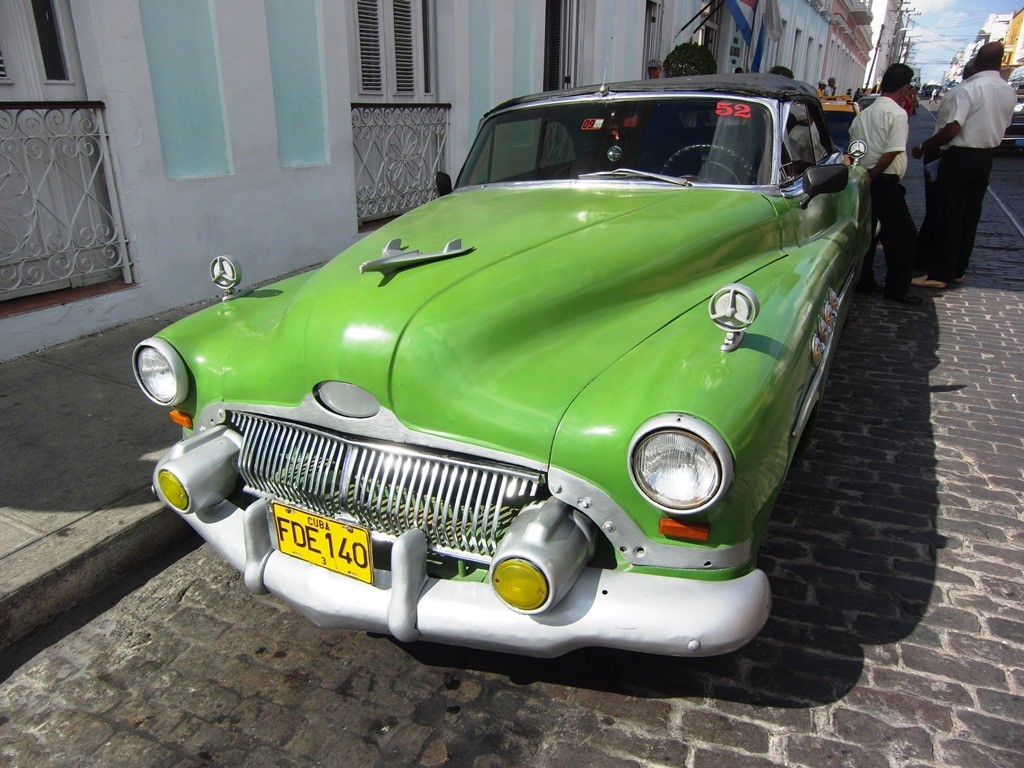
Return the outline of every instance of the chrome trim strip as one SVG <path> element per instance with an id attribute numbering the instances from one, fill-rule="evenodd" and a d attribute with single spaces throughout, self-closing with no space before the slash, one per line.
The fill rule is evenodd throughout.
<path id="1" fill-rule="evenodd" d="M 770 184 L 764 185 L 731 185 L 696 181 L 685 186 L 669 182 L 662 182 L 655 180 L 592 178 L 579 178 L 553 181 L 534 181 L 498 182 L 460 187 L 453 191 L 453 194 L 484 189 L 518 189 L 542 187 L 546 189 L 557 188 L 577 188 L 581 187 L 647 189 L 656 188 L 660 190 L 677 189 L 683 190 L 692 189 L 705 189 L 726 190 L 732 192 L 750 192 L 778 196 L 780 192 L 779 188 Z"/>
<path id="2" fill-rule="evenodd" d="M 314 394 L 310 393 L 295 407 L 229 402 L 215 402 L 204 407 L 194 421 L 196 431 L 203 431 L 224 423 L 228 411 L 237 411 L 272 417 L 359 438 L 402 444 L 442 452 L 455 453 L 497 463 L 510 465 L 543 473 L 547 468 L 546 462 L 533 460 L 514 454 L 449 439 L 410 429 L 400 422 L 393 412 L 382 406 L 376 415 L 366 418 L 347 417 L 330 411 L 318 402 Z"/>
<path id="3" fill-rule="evenodd" d="M 778 101 L 764 96 L 739 93 L 724 90 L 718 91 L 699 90 L 695 91 L 674 90 L 652 91 L 607 91 L 603 93 L 596 90 L 591 93 L 583 93 L 571 96 L 559 96 L 511 105 L 502 109 L 495 109 L 485 114 L 485 120 L 509 112 L 517 111 L 556 104 L 570 104 L 588 102 L 659 100 L 691 99 L 720 100 L 728 97 L 747 102 L 757 103 L 765 106 L 772 112 Z"/>
<path id="4" fill-rule="evenodd" d="M 825 346 L 823 358 L 805 395 L 791 433 L 791 437 L 798 437 L 803 431 L 810 417 L 813 407 L 820 397 L 820 393 L 829 368 L 838 345 L 836 333 L 832 332 Z M 850 272 L 839 295 L 839 306 L 843 308 L 844 315 L 848 308 L 846 302 L 847 298 L 859 269 L 859 261 Z M 845 320 L 845 316 L 835 320 L 837 328 Z"/>
<path id="5" fill-rule="evenodd" d="M 586 481 L 553 466 L 548 473 L 549 489 L 554 497 L 579 510 L 593 521 L 615 547 L 621 557 L 629 564 L 692 570 L 714 570 L 741 566 L 749 562 L 752 552 L 752 543 L 750 539 L 731 546 L 717 548 L 658 543 L 651 540 L 644 534 L 634 520 L 605 493 Z"/>

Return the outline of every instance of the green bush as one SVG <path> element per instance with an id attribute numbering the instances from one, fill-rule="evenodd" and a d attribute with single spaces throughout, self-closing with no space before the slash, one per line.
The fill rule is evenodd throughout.
<path id="1" fill-rule="evenodd" d="M 769 74 L 775 74 L 782 75 L 786 76 L 790 78 L 795 78 L 792 70 L 784 66 L 777 65 L 770 68 Z"/>
<path id="2" fill-rule="evenodd" d="M 666 77 L 673 77 L 712 74 L 717 73 L 717 66 L 713 54 L 706 48 L 696 43 L 689 42 L 678 45 L 666 57 L 663 64 Z"/>

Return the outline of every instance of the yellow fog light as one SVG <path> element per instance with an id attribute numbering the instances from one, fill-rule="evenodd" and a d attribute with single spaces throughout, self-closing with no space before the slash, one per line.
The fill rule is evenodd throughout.
<path id="1" fill-rule="evenodd" d="M 160 490 L 166 501 L 177 510 L 184 511 L 189 508 L 189 499 L 188 494 L 184 486 L 178 478 L 168 470 L 164 469 L 158 473 L 158 482 Z"/>
<path id="2" fill-rule="evenodd" d="M 503 561 L 495 568 L 492 579 L 493 588 L 500 598 L 513 608 L 524 611 L 536 610 L 548 600 L 549 586 L 543 573 L 532 563 L 526 560 L 517 558 L 510 558 Z"/>

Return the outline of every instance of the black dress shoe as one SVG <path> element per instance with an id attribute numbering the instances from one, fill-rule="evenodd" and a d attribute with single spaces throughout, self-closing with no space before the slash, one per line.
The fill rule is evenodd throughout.
<path id="1" fill-rule="evenodd" d="M 897 296 L 886 295 L 884 298 L 888 301 L 904 304 L 904 305 L 917 306 L 922 304 L 922 299 L 908 291 Z"/>

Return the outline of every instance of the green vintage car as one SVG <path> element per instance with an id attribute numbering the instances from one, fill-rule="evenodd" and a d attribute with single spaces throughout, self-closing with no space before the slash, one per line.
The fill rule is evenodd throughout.
<path id="1" fill-rule="evenodd" d="M 810 432 L 871 228 L 866 174 L 834 151 L 815 90 L 785 77 L 737 75 L 646 81 L 546 93 L 510 101 L 487 113 L 457 182 L 439 180 L 439 198 L 382 227 L 322 267 L 258 290 L 235 292 L 237 265 L 219 258 L 211 270 L 226 299 L 139 343 L 133 359 L 139 385 L 185 429 L 154 470 L 155 492 L 236 568 L 253 592 L 273 592 L 320 625 L 531 655 L 554 656 L 587 645 L 684 656 L 719 654 L 741 647 L 759 632 L 771 611 L 769 581 L 756 564 L 759 544 L 787 470 Z"/>

